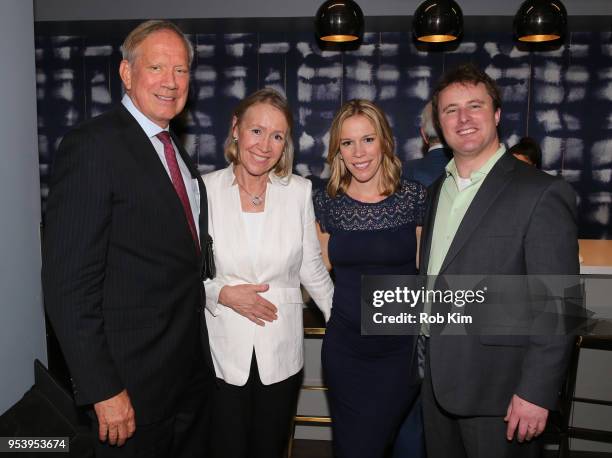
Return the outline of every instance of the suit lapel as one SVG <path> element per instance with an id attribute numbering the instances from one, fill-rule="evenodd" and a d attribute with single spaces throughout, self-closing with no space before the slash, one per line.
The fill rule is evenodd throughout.
<path id="1" fill-rule="evenodd" d="M 146 186 L 151 190 L 152 198 L 159 202 L 160 211 L 168 212 L 168 221 L 184 221 L 183 230 L 186 242 L 193 246 L 193 239 L 186 220 L 182 204 L 174 188 L 172 182 L 150 140 L 138 123 L 122 104 L 118 111 L 123 137 L 130 153 L 142 172 L 140 178 L 146 182 Z M 190 159 L 186 163 L 189 167 Z M 196 253 L 195 249 L 191 251 Z M 179 153 L 181 149 L 179 145 Z"/>
<path id="2" fill-rule="evenodd" d="M 270 223 L 272 221 L 280 221 L 284 220 L 281 216 L 277 216 L 278 212 L 282 212 L 284 206 L 281 201 L 287 194 L 287 192 L 280 192 L 279 186 L 271 181 L 267 183 L 265 198 L 265 209 L 263 217 L 262 226 L 257 243 L 258 248 L 256 258 L 253 263 L 254 272 L 262 272 L 266 271 L 266 266 L 261 264 L 260 259 L 264 250 L 274 250 L 274 246 L 268 246 L 267 241 L 273 241 L 277 248 L 282 235 L 277 232 L 281 225 L 285 231 L 288 226 Z"/>
<path id="3" fill-rule="evenodd" d="M 143 171 L 142 175 L 146 180 L 156 199 L 162 199 L 162 207 L 170 212 L 173 218 L 177 218 L 183 210 L 170 178 L 158 156 L 150 140 L 137 122 L 127 110 L 121 105 L 120 113 L 123 129 L 123 136 L 128 146 L 128 149 L 141 170 Z"/>
<path id="4" fill-rule="evenodd" d="M 222 223 L 213 224 L 217 233 L 220 229 L 223 233 L 217 237 L 222 239 L 221 247 L 227 255 L 231 253 L 233 264 L 239 271 L 245 273 L 245 278 L 252 283 L 256 283 L 257 278 L 254 268 L 254 264 L 250 256 L 247 228 L 242 213 L 242 209 L 240 199 L 239 186 L 235 183 L 234 166 L 232 165 L 223 170 L 222 190 L 218 207 L 214 213 L 223 214 Z M 215 196 L 215 202 L 219 201 Z"/>
<path id="5" fill-rule="evenodd" d="M 419 252 L 420 256 L 419 264 L 421 273 L 426 274 L 428 268 L 429 258 L 431 250 L 431 245 L 436 212 L 441 189 L 445 178 L 445 173 L 442 177 L 435 181 L 429 188 L 429 198 L 423 226 L 422 234 L 425 236 L 421 238 L 420 248 Z"/>
<path id="6" fill-rule="evenodd" d="M 207 218 L 207 196 L 204 184 L 195 164 L 189 155 L 183 147 L 177 136 L 173 132 L 169 132 L 176 147 L 177 146 L 179 154 L 189 170 L 192 178 L 197 180 L 199 192 L 199 214 L 198 223 L 200 231 L 200 253 L 204 252 L 207 233 L 208 235 Z"/>
<path id="7" fill-rule="evenodd" d="M 462 220 L 440 269 L 440 275 L 444 272 L 471 236 L 495 201 L 502 192 L 510 180 L 512 176 L 510 172 L 514 169 L 513 159 L 507 155 L 505 153 L 493 167 L 487 175 Z"/>

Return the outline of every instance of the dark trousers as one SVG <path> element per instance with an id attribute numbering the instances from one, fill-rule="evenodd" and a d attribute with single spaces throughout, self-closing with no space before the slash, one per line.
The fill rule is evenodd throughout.
<path id="1" fill-rule="evenodd" d="M 538 439 L 528 442 L 518 443 L 515 438 L 512 442 L 506 440 L 506 424 L 502 417 L 460 417 L 447 412 L 436 401 L 433 389 L 429 364 L 429 358 L 427 358 L 424 381 L 422 387 L 422 398 L 426 448 L 428 458 L 534 458 L 540 456 L 541 444 Z"/>
<path id="2" fill-rule="evenodd" d="M 415 400 L 408 414 L 402 424 L 396 438 L 391 458 L 426 458 L 422 410 L 422 404 L 420 393 Z"/>
<path id="3" fill-rule="evenodd" d="M 419 386 L 419 392 L 400 428 L 396 437 L 391 458 L 426 458 L 422 408 L 421 394 Z M 421 380 L 424 378 L 424 371 L 427 346 L 427 338 L 423 335 L 419 335 L 416 342 L 417 364 L 418 375 Z"/>
<path id="4" fill-rule="evenodd" d="M 176 407 L 175 414 L 157 422 L 148 424 L 139 424 L 137 410 L 136 415 L 137 424 L 135 433 L 122 447 L 112 446 L 106 442 L 102 443 L 98 439 L 98 424 L 95 414 L 92 409 L 89 414 L 92 419 L 92 432 L 94 444 L 95 457 L 103 458 L 204 458 L 207 444 L 207 438 L 209 430 L 210 400 L 213 380 L 207 369 L 203 367 L 197 368 Z"/>
<path id="5" fill-rule="evenodd" d="M 302 371 L 283 381 L 269 385 L 262 385 L 258 371 L 255 354 L 253 354 L 249 378 L 244 386 L 230 385 L 219 378 L 212 399 L 212 418 L 210 442 L 210 458 L 281 458 L 288 442 L 290 422 L 295 412 L 297 399 L 302 380 Z"/>

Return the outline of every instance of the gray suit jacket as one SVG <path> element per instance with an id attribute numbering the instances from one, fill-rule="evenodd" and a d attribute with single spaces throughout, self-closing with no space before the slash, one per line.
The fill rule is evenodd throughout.
<path id="1" fill-rule="evenodd" d="M 465 215 L 460 225 L 441 268 L 440 274 L 482 274 L 499 275 L 566 274 L 579 274 L 575 195 L 570 186 L 562 179 L 548 175 L 505 154 L 488 174 Z M 505 415 L 508 404 L 513 394 L 548 409 L 555 409 L 559 389 L 565 374 L 572 338 L 563 336 L 432 336 L 429 349 L 429 358 L 435 397 L 445 410 L 457 415 L 474 416 Z M 420 266 L 428 266 L 436 210 L 443 177 L 433 184 L 423 230 Z"/>

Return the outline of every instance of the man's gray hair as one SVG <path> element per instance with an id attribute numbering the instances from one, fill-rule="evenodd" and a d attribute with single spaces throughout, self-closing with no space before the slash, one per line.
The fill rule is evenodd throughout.
<path id="1" fill-rule="evenodd" d="M 439 143 L 440 141 L 437 133 L 433 123 L 432 114 L 432 103 L 430 100 L 425 106 L 422 111 L 420 118 L 420 126 L 424 134 L 427 138 L 430 143 Z"/>
<path id="2" fill-rule="evenodd" d="M 124 41 L 121 47 L 122 55 L 123 59 L 127 60 L 132 65 L 137 57 L 137 48 L 147 37 L 156 32 L 162 30 L 168 30 L 174 32 L 183 41 L 188 54 L 189 65 L 191 65 L 194 54 L 194 50 L 192 44 L 178 26 L 169 21 L 163 20 L 150 20 L 139 24 L 136 28 L 131 31 Z"/>

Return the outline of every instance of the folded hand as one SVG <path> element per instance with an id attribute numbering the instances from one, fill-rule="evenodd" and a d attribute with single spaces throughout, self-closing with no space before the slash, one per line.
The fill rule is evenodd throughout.
<path id="1" fill-rule="evenodd" d="M 264 284 L 242 284 L 233 286 L 224 286 L 221 290 L 219 296 L 219 302 L 224 305 L 231 308 L 236 312 L 247 318 L 260 326 L 265 326 L 265 321 L 271 322 L 277 319 L 277 310 L 276 306 L 259 295 L 258 293 L 267 291 L 270 285 Z"/>

